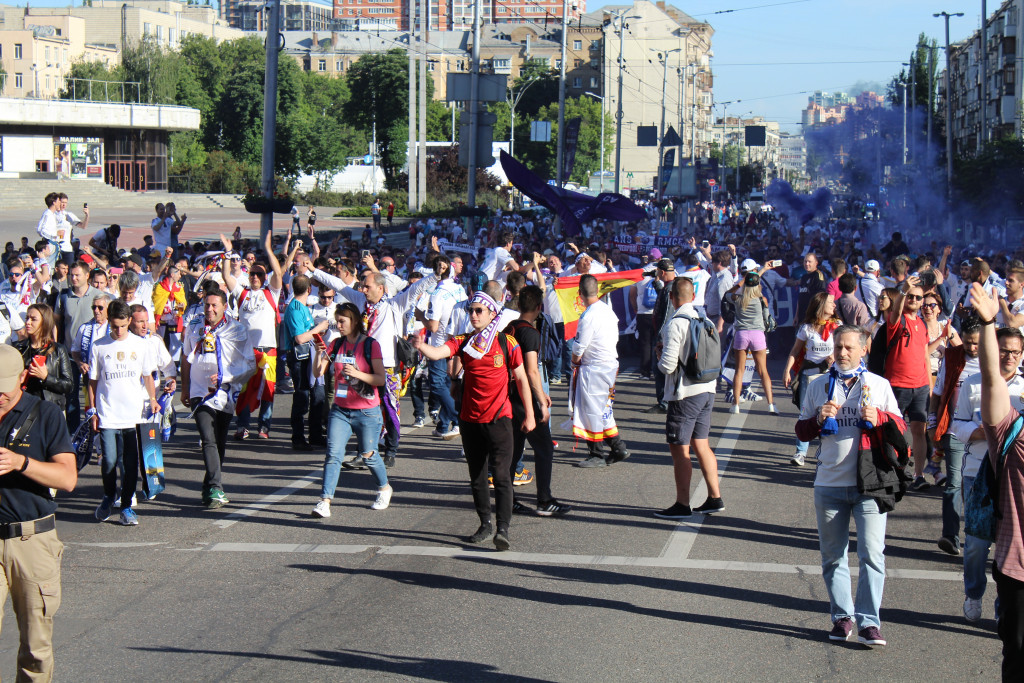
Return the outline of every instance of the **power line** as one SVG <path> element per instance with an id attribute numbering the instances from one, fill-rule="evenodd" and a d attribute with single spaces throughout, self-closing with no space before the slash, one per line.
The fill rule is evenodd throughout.
<path id="1" fill-rule="evenodd" d="M 706 13 L 691 15 L 696 18 L 702 16 L 710 16 L 726 14 L 758 9 L 810 2 L 813 0 L 789 0 L 787 1 L 760 5 L 722 10 Z"/>

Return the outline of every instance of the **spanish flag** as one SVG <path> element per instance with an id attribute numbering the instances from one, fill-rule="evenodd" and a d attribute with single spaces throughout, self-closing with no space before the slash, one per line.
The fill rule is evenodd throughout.
<path id="1" fill-rule="evenodd" d="M 555 288 L 563 318 L 565 330 L 565 339 L 571 339 L 575 337 L 578 320 L 586 308 L 578 292 L 580 276 L 559 277 L 555 284 Z M 633 284 L 642 280 L 644 276 L 641 269 L 627 271 L 602 273 L 594 275 L 599 282 L 599 295 L 602 297 L 613 291 Z"/>

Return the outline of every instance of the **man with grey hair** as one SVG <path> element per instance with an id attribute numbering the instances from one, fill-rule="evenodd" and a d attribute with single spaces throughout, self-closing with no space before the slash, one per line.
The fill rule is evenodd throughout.
<path id="1" fill-rule="evenodd" d="M 858 627 L 858 642 L 868 647 L 883 646 L 887 643 L 881 636 L 879 613 L 885 578 L 884 546 L 887 512 L 877 498 L 858 491 L 858 466 L 864 430 L 893 421 L 902 433 L 906 429 L 895 396 L 887 380 L 866 370 L 863 360 L 867 353 L 868 335 L 862 328 L 845 324 L 834 332 L 834 363 L 827 373 L 818 376 L 810 382 L 803 397 L 800 415 L 795 431 L 799 439 L 809 441 L 820 438 L 814 494 L 823 576 L 830 601 L 832 628 L 828 639 L 845 642 Z M 848 560 L 849 528 L 851 515 L 856 523 L 859 573 L 855 600 L 851 598 L 851 584 Z"/>

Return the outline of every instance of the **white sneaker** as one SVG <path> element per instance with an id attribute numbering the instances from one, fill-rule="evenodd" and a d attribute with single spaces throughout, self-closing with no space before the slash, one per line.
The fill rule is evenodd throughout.
<path id="1" fill-rule="evenodd" d="M 740 406 L 735 404 L 731 407 L 730 412 L 733 414 L 739 414 L 740 412 Z"/>
<path id="2" fill-rule="evenodd" d="M 778 414 L 778 412 L 776 408 L 774 403 L 770 403 L 768 406 L 768 410 L 770 414 Z"/>
<path id="3" fill-rule="evenodd" d="M 791 464 L 795 466 L 804 466 L 805 462 L 805 455 L 798 452 L 791 459 Z"/>
<path id="4" fill-rule="evenodd" d="M 331 516 L 330 503 L 330 499 L 321 499 L 312 510 L 312 515 L 324 518 L 328 518 Z"/>
<path id="5" fill-rule="evenodd" d="M 963 613 L 966 620 L 973 623 L 979 621 L 982 616 L 982 599 L 973 599 L 969 598 L 965 598 L 963 609 Z"/>
<path id="6" fill-rule="evenodd" d="M 390 485 L 385 488 L 379 490 L 375 502 L 371 505 L 371 509 L 376 510 L 383 510 L 388 508 L 393 493 L 393 489 Z"/>
<path id="7" fill-rule="evenodd" d="M 447 432 L 441 434 L 441 438 L 447 441 L 453 440 L 459 437 L 460 433 L 458 426 L 454 426 Z"/>

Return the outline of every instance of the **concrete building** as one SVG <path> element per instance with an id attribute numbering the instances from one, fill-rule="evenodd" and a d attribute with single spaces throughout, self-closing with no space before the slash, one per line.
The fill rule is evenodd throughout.
<path id="1" fill-rule="evenodd" d="M 796 135 L 780 133 L 780 147 L 778 161 L 779 175 L 784 178 L 793 180 L 807 178 L 807 148 L 806 141 L 803 135 Z"/>
<path id="2" fill-rule="evenodd" d="M 136 44 L 147 36 L 167 49 L 176 49 L 184 37 L 195 34 L 214 38 L 219 41 L 241 38 L 246 34 L 240 30 L 232 28 L 218 18 L 217 10 L 211 6 L 189 4 L 172 0 L 93 0 L 89 6 L 50 7 L 33 7 L 28 11 L 31 16 L 73 16 L 85 20 L 85 32 L 90 43 L 119 47 L 128 44 Z"/>
<path id="3" fill-rule="evenodd" d="M 63 176 L 74 179 L 90 179 L 128 190 L 167 190 L 168 136 L 172 131 L 199 130 L 199 110 L 185 107 L 169 106 L 6 98 L 0 100 L 0 178 L 51 177 Z"/>
<path id="4" fill-rule="evenodd" d="M 719 151 L 728 146 L 739 146 L 744 148 L 743 159 L 744 163 L 761 163 L 770 167 L 778 168 L 781 160 L 782 150 L 780 127 L 778 122 L 766 121 L 762 116 L 726 116 L 716 120 L 715 125 L 709 132 L 709 136 Z M 764 146 L 746 147 L 745 140 L 746 128 L 750 126 L 764 127 L 766 142 Z"/>
<path id="5" fill-rule="evenodd" d="M 0 6 L 0 61 L 6 76 L 0 84 L 0 97 L 14 97 L 55 98 L 63 87 L 72 63 L 76 61 L 97 61 L 109 65 L 119 61 L 119 50 L 115 47 L 93 43 L 86 29 L 86 21 L 78 17 L 65 15 L 57 16 L 37 15 L 27 8 Z"/>
<path id="6" fill-rule="evenodd" d="M 663 110 L 666 129 L 671 125 L 680 135 L 682 142 L 675 155 L 687 161 L 692 157 L 707 157 L 710 145 L 713 75 L 710 62 L 712 55 L 712 27 L 661 1 L 636 0 L 632 5 L 611 5 L 586 15 L 603 26 L 604 38 L 599 55 L 605 111 L 614 119 L 618 109 L 619 48 L 621 43 L 623 59 L 623 75 L 621 161 L 620 175 L 622 188 L 652 188 L 659 164 L 659 147 L 639 146 L 637 135 L 639 126 L 660 126 Z M 667 83 L 663 102 L 662 83 Z M 658 54 L 665 55 L 664 62 L 659 60 Z"/>
<path id="7" fill-rule="evenodd" d="M 281 0 L 282 20 L 282 31 L 319 31 L 342 30 L 341 22 L 336 20 L 333 0 Z M 247 31 L 266 31 L 267 14 L 263 11 L 265 3 L 258 0 L 232 0 L 221 4 L 221 18 L 232 27 Z M 371 30 L 367 27 L 363 30 Z"/>
<path id="8" fill-rule="evenodd" d="M 954 155 L 973 155 L 983 145 L 981 126 L 982 116 L 987 121 L 987 140 L 993 140 L 1008 136 L 1021 137 L 1021 100 L 1024 89 L 1024 69 L 1021 65 L 1024 58 L 1024 0 L 1006 0 L 987 19 L 987 42 L 982 46 L 980 28 L 964 41 L 951 47 L 950 73 L 951 93 L 949 103 L 952 109 L 952 133 L 954 145 Z M 987 55 L 986 100 L 982 103 L 981 92 L 982 72 L 981 65 L 982 49 Z M 939 107 L 945 107 L 944 79 L 940 76 L 938 82 L 942 101 Z"/>

